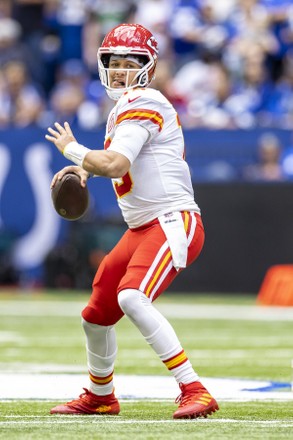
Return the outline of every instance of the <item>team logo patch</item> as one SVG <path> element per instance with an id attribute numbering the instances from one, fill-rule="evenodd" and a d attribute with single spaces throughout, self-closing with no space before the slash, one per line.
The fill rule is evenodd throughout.
<path id="1" fill-rule="evenodd" d="M 107 133 L 110 133 L 113 129 L 115 125 L 114 119 L 114 115 L 112 112 L 111 118 L 110 116 L 109 121 L 107 127 Z"/>

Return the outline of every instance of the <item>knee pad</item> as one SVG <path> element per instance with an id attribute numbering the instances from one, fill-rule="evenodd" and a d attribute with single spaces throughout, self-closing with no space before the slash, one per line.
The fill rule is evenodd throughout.
<path id="1" fill-rule="evenodd" d="M 103 336 L 105 334 L 111 329 L 115 327 L 113 326 L 102 326 L 98 324 L 91 323 L 82 318 L 82 326 L 84 330 L 84 331 L 88 337 L 95 337 L 100 334 Z"/>
<path id="2" fill-rule="evenodd" d="M 133 317 L 141 303 L 141 297 L 142 293 L 137 290 L 133 289 L 125 289 L 120 292 L 118 296 L 118 302 L 120 307 L 125 314 L 126 315 L 130 317 Z"/>
<path id="3" fill-rule="evenodd" d="M 169 347 L 169 340 L 173 348 L 174 341 L 175 339 L 177 345 L 177 338 L 172 327 L 166 319 L 152 304 L 151 300 L 144 294 L 138 290 L 130 289 L 125 289 L 119 293 L 118 297 L 119 305 L 125 314 L 137 327 L 150 345 L 156 346 L 156 341 L 161 339 L 163 334 L 166 347 Z M 161 347 L 159 352 L 161 353 Z"/>
<path id="4" fill-rule="evenodd" d="M 114 326 L 101 326 L 97 324 L 93 324 L 86 321 L 87 320 L 82 319 L 82 325 L 85 333 L 86 339 L 86 343 L 88 359 L 88 363 L 92 371 L 98 372 L 98 370 L 112 369 L 114 361 L 116 357 L 117 351 L 116 336 Z"/>

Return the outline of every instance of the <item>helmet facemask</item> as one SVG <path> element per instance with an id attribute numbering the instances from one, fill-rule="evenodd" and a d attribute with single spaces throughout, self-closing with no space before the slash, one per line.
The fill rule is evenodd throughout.
<path id="1" fill-rule="evenodd" d="M 106 51 L 104 50 L 98 50 L 98 63 L 99 73 L 102 85 L 104 86 L 109 97 L 114 100 L 117 100 L 126 92 L 137 87 L 147 87 L 153 78 L 154 66 L 154 62 L 146 55 L 132 53 L 121 53 Z M 110 77 L 111 72 L 121 70 L 116 68 L 109 68 L 110 58 L 112 55 L 132 60 L 141 66 L 136 69 L 133 68 L 129 69 L 120 69 L 125 72 L 125 87 L 114 88 L 110 86 Z M 131 72 L 136 72 L 131 82 L 129 80 L 129 76 Z"/>

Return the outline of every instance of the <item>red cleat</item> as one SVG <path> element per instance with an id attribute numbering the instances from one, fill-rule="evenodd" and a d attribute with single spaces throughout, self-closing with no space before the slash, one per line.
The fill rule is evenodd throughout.
<path id="1" fill-rule="evenodd" d="M 183 384 L 180 384 L 181 393 L 176 399 L 175 403 L 180 403 L 178 408 L 173 415 L 173 418 L 177 419 L 182 418 L 187 418 L 192 419 L 202 417 L 206 417 L 219 409 L 218 405 L 216 401 L 209 393 L 203 385 L 199 382 L 193 382 L 187 385 Z"/>
<path id="2" fill-rule="evenodd" d="M 50 414 L 80 414 L 115 415 L 119 414 L 120 410 L 120 406 L 118 401 L 113 392 L 112 394 L 104 396 L 98 396 L 94 394 L 85 388 L 84 389 L 85 392 L 80 395 L 78 399 L 72 400 L 72 401 L 55 407 L 50 410 Z"/>

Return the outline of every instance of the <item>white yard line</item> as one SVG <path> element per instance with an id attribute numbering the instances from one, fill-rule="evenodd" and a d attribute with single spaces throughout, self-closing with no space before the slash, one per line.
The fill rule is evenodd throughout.
<path id="1" fill-rule="evenodd" d="M 9 420 L 0 422 L 0 426 L 10 426 L 23 425 L 34 426 L 38 425 L 42 426 L 47 425 L 58 425 L 71 424 L 73 423 L 84 424 L 85 420 L 91 424 L 101 424 L 105 425 L 109 424 L 122 425 L 140 424 L 143 425 L 166 424 L 183 424 L 198 423 L 211 424 L 209 423 L 218 424 L 248 424 L 256 426 L 291 428 L 293 427 L 293 422 L 281 420 L 268 420 L 268 421 L 244 419 L 212 419 L 214 418 L 190 420 L 139 420 L 135 419 L 121 420 L 115 416 L 108 419 L 103 416 L 92 415 L 88 417 L 83 415 L 77 417 L 69 416 L 54 418 L 56 417 L 51 416 L 47 419 L 43 416 L 34 416 L 33 420 L 23 420 L 24 416 L 21 416 L 22 420 Z"/>

